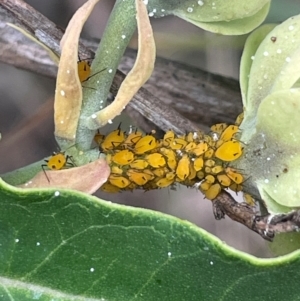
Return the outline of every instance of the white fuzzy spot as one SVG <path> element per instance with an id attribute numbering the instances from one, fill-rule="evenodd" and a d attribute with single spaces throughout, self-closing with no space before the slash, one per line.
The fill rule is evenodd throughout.
<path id="1" fill-rule="evenodd" d="M 70 72 L 70 70 L 67 70 L 68 75 Z"/>
<path id="2" fill-rule="evenodd" d="M 251 60 L 254 60 L 255 58 L 255 56 L 251 56 Z"/>
<path id="3" fill-rule="evenodd" d="M 188 7 L 187 10 L 187 12 L 191 13 L 192 11 L 193 13 L 193 8 L 192 7 Z"/>
<path id="4" fill-rule="evenodd" d="M 113 73 L 111 72 L 114 70 L 110 69 L 108 71 L 109 73 Z"/>
<path id="5" fill-rule="evenodd" d="M 214 264 L 213 261 L 210 261 L 210 265 L 213 265 Z"/>
<path id="6" fill-rule="evenodd" d="M 108 121 L 109 124 L 112 124 L 113 122 L 110 118 Z"/>
<path id="7" fill-rule="evenodd" d="M 285 61 L 289 63 L 291 60 L 290 56 L 289 58 L 288 56 L 285 60 L 287 60 Z"/>
<path id="8" fill-rule="evenodd" d="M 294 29 L 294 26 L 291 25 L 287 28 L 291 31 Z"/>
<path id="9" fill-rule="evenodd" d="M 276 53 L 277 52 L 279 54 L 283 53 L 282 52 L 282 50 L 281 49 L 277 49 Z"/>
<path id="10" fill-rule="evenodd" d="M 143 0 L 144 4 L 147 5 L 148 5 L 148 0 Z"/>
<path id="11" fill-rule="evenodd" d="M 204 2 L 200 0 L 198 1 L 198 5 L 203 6 L 204 4 Z"/>
<path id="12" fill-rule="evenodd" d="M 263 54 L 264 56 L 268 56 L 269 54 L 266 50 Z"/>
<path id="13" fill-rule="evenodd" d="M 96 270 L 94 268 L 90 268 L 90 272 L 94 272 Z"/>
<path id="14" fill-rule="evenodd" d="M 154 15 L 153 11 L 152 13 L 151 11 L 148 15 L 150 16 L 148 17 L 153 17 Z"/>
<path id="15" fill-rule="evenodd" d="M 123 35 L 121 36 L 123 40 L 124 39 L 126 38 L 126 35 Z"/>
<path id="16" fill-rule="evenodd" d="M 94 119 L 98 116 L 96 114 L 92 114 L 91 117 L 92 118 Z"/>
<path id="17" fill-rule="evenodd" d="M 168 257 L 171 257 L 172 253 L 170 252 L 168 252 Z"/>
<path id="18" fill-rule="evenodd" d="M 270 161 L 270 157 L 269 158 L 268 156 L 267 161 Z"/>
<path id="19" fill-rule="evenodd" d="M 40 242 L 38 242 L 37 241 L 36 246 L 40 246 Z"/>
<path id="20" fill-rule="evenodd" d="M 15 238 L 15 242 L 18 243 L 19 241 L 18 237 L 16 240 Z"/>
<path id="21" fill-rule="evenodd" d="M 266 184 L 270 182 L 268 181 L 270 180 L 266 179 L 264 181 Z"/>
<path id="22" fill-rule="evenodd" d="M 61 195 L 60 194 L 60 192 L 59 191 L 55 191 L 54 195 L 57 196 Z"/>
<path id="23" fill-rule="evenodd" d="M 60 91 L 61 96 L 65 96 L 65 91 L 63 90 Z"/>

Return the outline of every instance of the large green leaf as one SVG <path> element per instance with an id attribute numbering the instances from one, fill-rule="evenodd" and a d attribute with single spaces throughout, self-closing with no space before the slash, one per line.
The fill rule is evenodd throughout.
<path id="1" fill-rule="evenodd" d="M 245 0 L 201 0 L 197 1 L 193 0 L 148 0 L 148 10 L 150 16 L 161 17 L 166 15 L 173 14 L 204 29 L 218 33 L 230 35 L 247 33 L 249 32 L 261 24 L 267 15 L 270 7 L 270 0 L 255 0 L 251 1 Z"/>
<path id="2" fill-rule="evenodd" d="M 112 204 L 80 193 L 64 190 L 25 190 L 17 189 L 0 182 L 0 197 L 1 201 L 0 220 L 0 278 L 0 292 L 1 300 L 171 300 L 231 300 L 275 300 L 298 299 L 299 289 L 296 279 L 300 277 L 300 252 L 276 259 L 259 259 L 234 250 L 216 238 L 192 224 L 173 217 L 151 211 Z"/>
<path id="3" fill-rule="evenodd" d="M 241 84 L 243 96 L 243 101 L 245 108 L 245 117 L 241 127 L 244 131 L 242 137 L 243 141 L 247 141 L 254 131 L 253 129 L 255 124 L 257 111 L 261 101 L 271 93 L 296 86 L 300 76 L 300 15 L 288 19 L 272 30 L 272 25 L 265 26 L 256 30 L 248 39 L 241 63 Z M 252 55 L 253 63 L 251 60 Z"/>

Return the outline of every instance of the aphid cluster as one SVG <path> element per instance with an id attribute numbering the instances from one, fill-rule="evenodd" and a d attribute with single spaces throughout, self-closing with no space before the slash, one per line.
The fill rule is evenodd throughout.
<path id="1" fill-rule="evenodd" d="M 95 141 L 99 146 L 101 151 L 105 153 L 108 162 L 111 168 L 111 174 L 106 184 L 102 185 L 102 190 L 109 192 L 117 192 L 123 190 L 132 190 L 138 188 L 146 190 L 172 186 L 177 182 L 189 187 L 194 186 L 199 188 L 204 194 L 206 198 L 213 199 L 225 188 L 230 188 L 235 191 L 241 191 L 244 179 L 243 175 L 229 165 L 231 162 L 239 158 L 242 154 L 242 144 L 234 138 L 238 130 L 239 120 L 237 120 L 236 125 L 218 124 L 211 127 L 211 132 L 208 136 L 200 132 L 192 132 L 182 136 L 177 136 L 171 131 L 166 132 L 163 139 L 157 140 L 153 134 L 144 135 L 138 131 L 126 133 L 119 128 L 105 136 L 98 133 L 95 137 Z"/>

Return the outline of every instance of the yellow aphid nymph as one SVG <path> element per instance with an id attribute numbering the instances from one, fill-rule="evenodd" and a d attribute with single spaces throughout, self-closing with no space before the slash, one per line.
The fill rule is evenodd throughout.
<path id="1" fill-rule="evenodd" d="M 79 60 L 77 64 L 78 72 L 79 79 L 81 83 L 85 81 L 89 78 L 91 73 L 91 69 L 90 62 L 87 60 Z"/>
<path id="2" fill-rule="evenodd" d="M 190 172 L 190 160 L 187 154 L 184 154 L 180 160 L 179 159 L 178 165 L 176 170 L 176 174 L 178 178 L 182 181 L 183 181 L 189 176 Z"/>
<path id="3" fill-rule="evenodd" d="M 115 186 L 120 188 L 124 188 L 128 186 L 130 183 L 130 181 L 126 178 L 123 176 L 111 174 L 108 179 L 111 184 Z"/>
<path id="4" fill-rule="evenodd" d="M 122 166 L 123 165 L 127 165 L 134 161 L 134 153 L 126 149 L 127 150 L 122 150 L 118 152 L 112 156 L 112 161 L 117 164 Z"/>
<path id="5" fill-rule="evenodd" d="M 227 176 L 233 181 L 237 184 L 239 184 L 243 183 L 244 178 L 243 175 L 242 175 L 235 169 L 229 167 L 228 166 L 225 170 Z"/>
<path id="6" fill-rule="evenodd" d="M 242 147 L 240 142 L 235 140 L 231 141 L 224 142 L 217 150 L 216 149 L 215 155 L 217 158 L 223 161 L 232 161 L 238 159 L 242 154 Z"/>
<path id="7" fill-rule="evenodd" d="M 228 125 L 225 123 L 218 123 L 220 124 L 216 124 L 212 126 L 211 127 L 211 131 L 217 133 L 217 134 L 221 134 L 226 128 Z"/>
<path id="8" fill-rule="evenodd" d="M 158 153 L 154 153 L 146 156 L 145 158 L 151 167 L 156 168 L 162 167 L 166 165 L 166 161 L 162 154 Z"/>
<path id="9" fill-rule="evenodd" d="M 216 198 L 220 193 L 221 192 L 221 188 L 220 184 L 215 184 L 211 185 L 209 189 L 205 191 L 205 196 L 207 199 L 212 200 Z"/>
<path id="10" fill-rule="evenodd" d="M 101 144 L 101 147 L 103 151 L 107 151 L 115 148 L 125 141 L 125 137 L 124 133 L 119 127 L 118 129 L 113 131 L 106 136 Z"/>
<path id="11" fill-rule="evenodd" d="M 147 135 L 138 140 L 134 147 L 134 152 L 137 154 L 143 154 L 156 148 L 157 146 L 157 142 L 154 136 L 150 135 Z"/>
<path id="12" fill-rule="evenodd" d="M 222 133 L 220 139 L 221 140 L 225 142 L 231 140 L 238 131 L 238 126 L 234 125 L 229 125 Z"/>

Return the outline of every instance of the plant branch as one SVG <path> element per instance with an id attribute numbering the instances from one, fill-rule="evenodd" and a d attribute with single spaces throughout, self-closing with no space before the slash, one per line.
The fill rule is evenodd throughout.
<path id="1" fill-rule="evenodd" d="M 150 128 L 154 124 L 164 130 L 172 129 L 179 134 L 188 131 L 196 130 L 200 128 L 204 129 L 213 124 L 219 122 L 232 123 L 237 115 L 242 111 L 241 98 L 238 81 L 234 80 L 179 63 L 158 57 L 153 75 L 150 79 L 129 104 L 126 111 L 129 115 L 133 115 L 138 124 L 145 124 L 143 116 L 152 122 Z M 46 50 L 22 35 L 21 33 L 9 27 L 4 23 L 9 22 L 26 29 L 55 52 L 59 53 L 59 42 L 63 33 L 55 24 L 21 0 L 7 0 L 0 2 L 0 50 L 0 60 L 21 68 L 52 77 L 56 76 L 57 67 L 51 60 Z M 98 41 L 86 40 L 78 46 L 81 59 L 94 57 L 94 53 L 91 49 L 96 50 Z M 130 70 L 134 62 L 136 51 L 127 49 L 120 68 L 123 72 Z M 113 80 L 111 91 L 115 96 L 125 76 L 122 72 L 118 70 Z"/>

